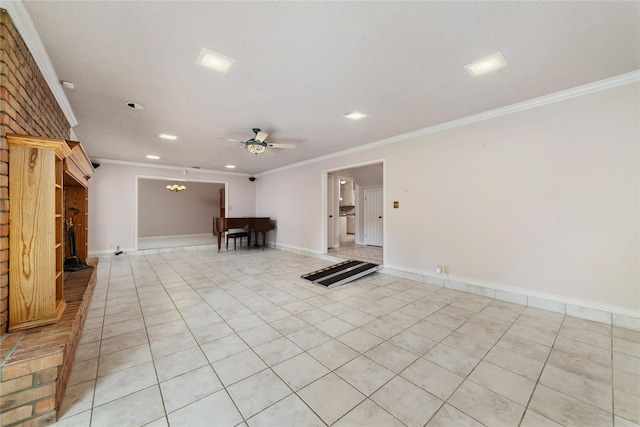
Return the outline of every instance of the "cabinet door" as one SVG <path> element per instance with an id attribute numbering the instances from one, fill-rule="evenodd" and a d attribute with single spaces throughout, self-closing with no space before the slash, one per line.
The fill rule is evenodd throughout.
<path id="1" fill-rule="evenodd" d="M 60 318 L 65 307 L 63 296 L 63 225 L 64 219 L 63 206 L 62 159 L 70 154 L 70 149 L 63 140 L 7 135 L 10 162 L 9 175 L 10 207 L 9 258 L 9 332 L 35 327 L 56 322 Z"/>
<path id="2" fill-rule="evenodd" d="M 10 270 L 10 330 L 19 325 L 28 324 L 41 320 L 48 321 L 55 320 L 56 282 L 56 261 L 58 249 L 56 245 L 56 223 L 62 220 L 56 217 L 55 151 L 26 147 L 11 147 L 10 152 Z"/>

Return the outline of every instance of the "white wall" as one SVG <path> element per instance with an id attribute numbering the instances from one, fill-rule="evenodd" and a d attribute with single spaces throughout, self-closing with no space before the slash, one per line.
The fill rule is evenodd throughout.
<path id="1" fill-rule="evenodd" d="M 168 236 L 202 234 L 212 233 L 213 229 L 212 220 L 214 216 L 220 216 L 220 189 L 224 188 L 224 184 L 179 181 L 176 183 L 185 185 L 188 189 L 178 192 L 167 191 L 166 186 L 172 184 L 176 181 L 141 178 L 138 181 L 138 237 Z"/>
<path id="2" fill-rule="evenodd" d="M 173 179 L 227 183 L 228 216 L 255 216 L 256 187 L 254 183 L 250 182 L 247 176 L 239 174 L 213 173 L 189 170 L 188 175 L 184 175 L 182 170 L 143 167 L 139 165 L 108 163 L 102 161 L 89 186 L 89 253 L 112 252 L 112 245 L 118 245 L 124 250 L 133 250 L 136 246 L 136 181 L 138 176 L 149 177 L 163 177 Z M 190 216 L 185 212 L 185 220 Z"/>
<path id="3" fill-rule="evenodd" d="M 276 217 L 278 224 L 275 245 L 323 253 L 322 171 L 339 169 L 349 165 L 384 159 L 385 216 L 385 267 L 431 276 L 438 264 L 448 265 L 453 276 L 503 287 L 571 298 L 635 310 L 640 309 L 640 178 L 639 86 L 636 82 L 395 143 L 313 163 L 260 175 L 257 181 L 257 215 Z M 400 209 L 392 209 L 394 199 L 400 202 Z"/>

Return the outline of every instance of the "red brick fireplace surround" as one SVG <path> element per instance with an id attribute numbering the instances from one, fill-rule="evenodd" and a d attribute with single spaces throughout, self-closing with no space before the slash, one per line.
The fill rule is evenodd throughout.
<path id="1" fill-rule="evenodd" d="M 54 324 L 3 335 L 0 347 L 0 373 L 1 377 L 0 398 L 0 423 L 3 427 L 14 426 L 45 426 L 55 422 L 69 376 L 96 282 L 97 258 L 90 258 L 87 263 L 95 268 L 74 272 L 65 278 L 64 293 L 67 306 L 60 321 Z"/>

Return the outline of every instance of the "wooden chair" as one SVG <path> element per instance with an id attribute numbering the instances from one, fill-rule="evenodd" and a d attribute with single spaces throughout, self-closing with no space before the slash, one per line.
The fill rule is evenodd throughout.
<path id="1" fill-rule="evenodd" d="M 227 232 L 226 241 L 226 248 L 228 251 L 229 243 L 229 238 L 233 239 L 234 243 L 234 252 L 236 249 L 236 241 L 239 237 L 240 239 L 240 246 L 242 246 L 242 238 L 247 238 L 250 245 L 250 241 L 249 232 L 243 229 L 238 229 L 236 230 L 231 230 Z"/>

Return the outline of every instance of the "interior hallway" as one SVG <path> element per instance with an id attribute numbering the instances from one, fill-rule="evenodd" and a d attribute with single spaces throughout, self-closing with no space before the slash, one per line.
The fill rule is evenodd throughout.
<path id="1" fill-rule="evenodd" d="M 59 426 L 370 426 L 544 426 L 550 425 L 629 426 L 639 422 L 640 332 L 615 327 L 379 273 L 330 290 L 302 280 L 299 275 L 327 266 L 331 262 L 272 249 L 217 252 L 213 249 L 177 250 L 166 252 L 145 251 L 100 259 L 97 284 L 60 413 Z"/>

